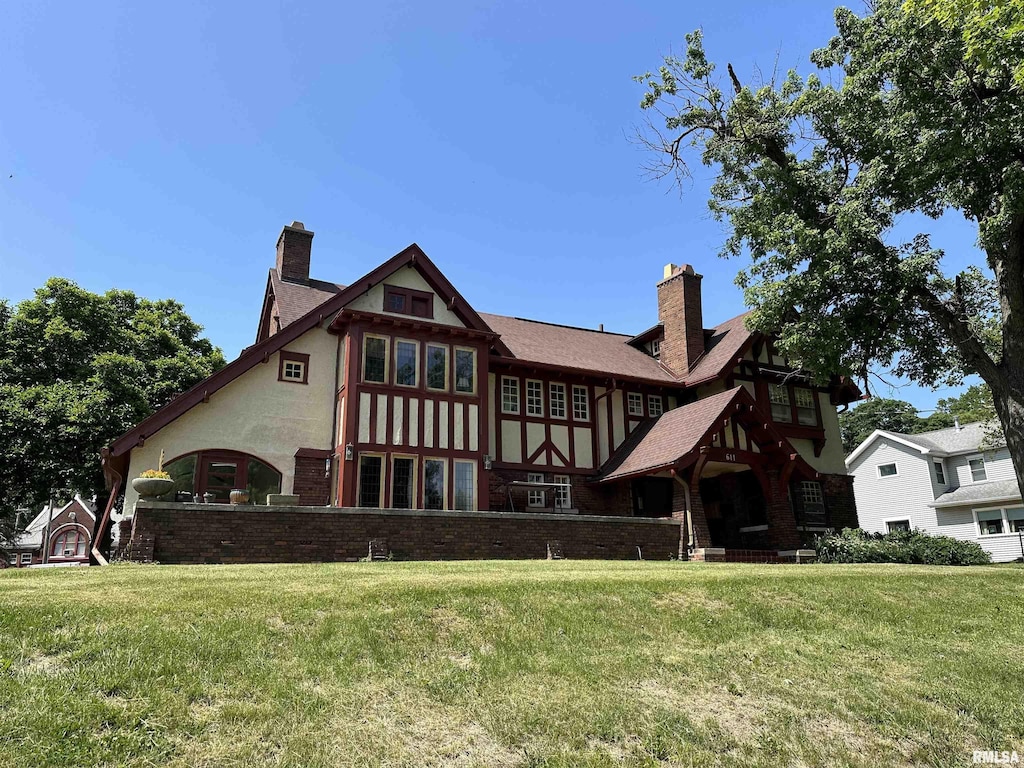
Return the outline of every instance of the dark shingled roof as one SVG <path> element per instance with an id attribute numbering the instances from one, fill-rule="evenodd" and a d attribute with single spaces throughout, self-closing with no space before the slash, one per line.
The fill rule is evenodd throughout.
<path id="1" fill-rule="evenodd" d="M 670 467 L 680 461 L 684 456 L 700 446 L 702 438 L 720 421 L 724 413 L 744 390 L 740 386 L 666 412 L 659 417 L 643 423 L 634 430 L 608 461 L 599 480 L 606 481 L 646 473 Z"/>
<path id="2" fill-rule="evenodd" d="M 726 371 L 733 367 L 737 358 L 741 357 L 745 350 L 746 344 L 752 339 L 754 334 L 746 328 L 745 321 L 750 312 L 746 312 L 722 323 L 712 330 L 703 355 L 699 357 L 685 378 L 685 383 L 690 386 L 717 379 Z"/>
<path id="3" fill-rule="evenodd" d="M 552 324 L 531 320 L 481 313 L 481 317 L 501 338 L 517 359 L 530 362 L 664 382 L 668 384 L 680 384 L 657 360 L 628 344 L 630 336 Z"/>
<path id="4" fill-rule="evenodd" d="M 324 281 L 311 279 L 306 283 L 298 283 L 281 279 L 275 267 L 270 272 L 272 289 L 276 298 L 281 328 L 285 327 L 328 300 L 345 288 L 345 286 Z"/>

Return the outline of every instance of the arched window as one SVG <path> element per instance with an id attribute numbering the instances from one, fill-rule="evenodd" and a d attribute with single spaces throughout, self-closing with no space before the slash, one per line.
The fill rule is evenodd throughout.
<path id="1" fill-rule="evenodd" d="M 87 543 L 87 537 L 85 533 L 76 528 L 71 529 L 59 534 L 54 540 L 51 556 L 58 557 L 81 557 L 85 555 Z"/>
<path id="2" fill-rule="evenodd" d="M 244 453 L 224 450 L 205 450 L 199 452 L 183 455 L 165 464 L 164 468 L 175 482 L 174 492 L 184 491 L 201 496 L 212 492 L 217 503 L 228 503 L 231 489 L 249 489 L 250 503 L 259 504 L 265 503 L 267 495 L 281 493 L 281 473 L 262 460 Z M 164 498 L 174 498 L 172 493 Z"/>

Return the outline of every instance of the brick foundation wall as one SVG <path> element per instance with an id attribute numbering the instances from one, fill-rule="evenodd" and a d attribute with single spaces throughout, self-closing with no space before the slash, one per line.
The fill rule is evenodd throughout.
<path id="1" fill-rule="evenodd" d="M 293 494 L 299 496 L 300 504 L 304 506 L 327 506 L 330 502 L 330 475 L 326 471 L 326 461 L 323 457 L 301 456 L 296 456 L 295 462 Z M 253 500 L 256 503 L 265 503 L 265 499 Z"/>
<path id="2" fill-rule="evenodd" d="M 211 505 L 140 502 L 136 507 L 130 558 L 148 558 L 163 563 L 245 563 L 351 561 L 366 557 L 370 539 L 384 539 L 391 554 L 397 559 L 445 560 L 450 559 L 545 559 L 549 542 L 559 542 L 565 558 L 638 559 L 638 546 L 644 559 L 665 560 L 678 556 L 680 527 L 676 521 L 635 518 L 598 518 L 587 516 L 485 512 L 432 512 L 397 510 L 370 511 L 358 509 Z"/>

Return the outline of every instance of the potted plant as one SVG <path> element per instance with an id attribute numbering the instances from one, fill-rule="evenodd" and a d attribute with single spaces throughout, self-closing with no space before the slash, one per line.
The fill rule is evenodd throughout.
<path id="1" fill-rule="evenodd" d="M 241 504 L 248 504 L 250 495 L 248 489 L 232 489 L 229 495 L 230 503 L 234 505 Z"/>
<path id="2" fill-rule="evenodd" d="M 174 483 L 169 474 L 161 469 L 150 469 L 141 473 L 139 477 L 132 479 L 132 486 L 142 499 L 149 501 L 154 500 L 172 491 L 174 487 Z"/>

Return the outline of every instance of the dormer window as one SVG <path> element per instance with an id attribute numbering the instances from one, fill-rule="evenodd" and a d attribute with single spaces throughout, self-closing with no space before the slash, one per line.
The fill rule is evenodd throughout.
<path id="1" fill-rule="evenodd" d="M 425 291 L 389 285 L 384 286 L 384 311 L 392 313 L 409 315 L 429 319 L 433 319 L 433 294 Z"/>
<path id="2" fill-rule="evenodd" d="M 658 358 L 660 357 L 661 340 L 654 340 L 651 346 L 651 350 L 653 357 Z"/>

